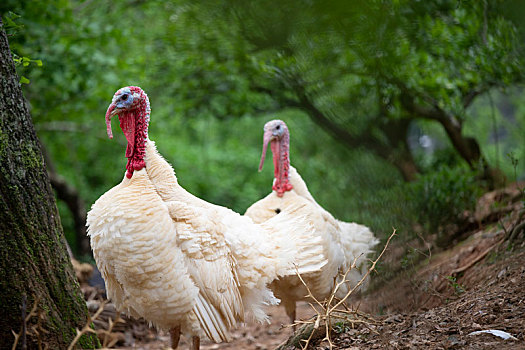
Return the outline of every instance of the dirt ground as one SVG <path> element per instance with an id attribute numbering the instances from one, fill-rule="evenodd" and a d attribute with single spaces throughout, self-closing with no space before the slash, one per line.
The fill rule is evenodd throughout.
<path id="1" fill-rule="evenodd" d="M 348 349 L 428 349 L 525 349 L 524 335 L 525 323 L 525 259 L 525 251 L 522 247 L 517 255 L 504 252 L 476 266 L 453 282 L 447 279 L 442 290 L 428 290 L 433 294 L 425 296 L 423 290 L 419 293 L 407 291 L 406 286 L 391 288 L 380 297 L 381 290 L 366 297 L 366 306 L 377 311 L 380 305 L 387 304 L 398 310 L 376 317 L 377 325 L 348 329 L 334 338 L 335 348 Z M 511 334 L 517 340 L 505 340 L 489 334 L 468 335 L 472 332 L 489 329 L 502 330 Z M 438 305 L 428 308 L 423 306 L 418 308 L 417 303 L 411 304 L 414 296 L 420 297 L 424 306 L 431 296 L 442 301 Z M 323 342 L 315 348 L 324 349 Z M 400 301 L 399 305 L 394 307 L 396 300 Z M 389 299 L 396 294 L 398 299 Z"/>
<path id="2" fill-rule="evenodd" d="M 406 243 L 394 241 L 383 260 L 383 266 L 387 266 L 395 273 L 393 278 L 383 278 L 380 269 L 370 290 L 349 303 L 371 316 L 375 321 L 365 324 L 338 323 L 338 327 L 332 332 L 333 349 L 525 349 L 525 245 L 522 235 L 509 250 L 504 238 L 512 227 L 524 217 L 518 214 L 524 204 L 519 201 L 496 217 L 488 212 L 476 218 L 478 224 L 459 235 L 456 244 L 440 252 L 429 243 L 422 240 Z M 290 323 L 282 307 L 270 307 L 269 312 L 272 321 L 270 325 L 248 324 L 239 327 L 233 334 L 234 341 L 224 344 L 213 344 L 203 339 L 200 349 L 250 349 L 259 350 L 274 349 L 285 342 L 292 334 L 292 328 L 282 326 Z M 143 323 L 129 321 L 115 332 L 119 333 L 120 343 L 115 347 L 123 349 L 167 349 L 169 345 L 169 334 L 150 329 Z M 309 349 L 329 349 L 329 343 L 323 339 L 323 332 L 315 332 Z M 316 314 L 308 304 L 302 302 L 298 307 L 298 319 L 307 320 Z M 499 330 L 509 333 L 514 339 L 505 340 L 490 334 L 471 335 L 472 331 Z M 190 341 L 182 336 L 179 349 L 189 349 Z M 292 349 L 301 348 L 296 345 L 283 345 L 281 349 Z M 407 246 L 412 247 L 410 256 L 406 252 Z"/>

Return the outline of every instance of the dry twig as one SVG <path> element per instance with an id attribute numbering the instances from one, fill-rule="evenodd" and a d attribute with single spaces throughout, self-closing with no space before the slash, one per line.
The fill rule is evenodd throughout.
<path id="1" fill-rule="evenodd" d="M 125 323 L 125 322 L 121 317 L 119 312 L 117 312 L 115 318 L 115 320 L 110 319 L 108 320 L 109 324 L 109 326 L 107 330 L 101 329 L 103 330 L 97 330 L 97 334 L 100 334 L 99 333 L 104 335 L 103 344 L 102 343 L 103 348 L 110 348 L 114 346 L 118 341 L 118 337 L 114 336 L 112 333 L 115 324 L 120 322 L 121 323 Z M 103 308 L 103 305 L 100 306 Z"/>
<path id="2" fill-rule="evenodd" d="M 334 346 L 331 338 L 332 322 L 335 319 L 350 323 L 353 328 L 355 324 L 362 324 L 373 332 L 378 333 L 369 326 L 378 323 L 372 317 L 349 307 L 346 303 L 347 299 L 363 284 L 371 273 L 376 267 L 377 262 L 381 259 L 387 248 L 391 240 L 396 234 L 395 228 L 393 232 L 389 237 L 383 249 L 379 255 L 375 260 L 371 261 L 371 265 L 358 283 L 352 288 L 340 299 L 335 296 L 344 284 L 350 281 L 346 278 L 351 270 L 356 268 L 357 261 L 359 257 L 356 257 L 351 265 L 335 285 L 330 295 L 323 302 L 316 299 L 302 277 L 297 270 L 297 275 L 307 290 L 308 294 L 307 297 L 311 298 L 320 309 L 316 309 L 314 305 L 310 304 L 317 314 L 313 319 L 306 321 L 297 321 L 291 326 L 295 326 L 300 324 L 305 325 L 309 324 L 313 326 L 308 338 L 301 340 L 305 345 L 301 344 L 302 349 L 306 350 L 310 344 L 317 330 L 324 324 L 324 337 L 322 341 L 327 341 L 331 350 Z"/>
<path id="3" fill-rule="evenodd" d="M 21 329 L 19 333 L 12 332 L 15 339 L 11 350 L 15 350 L 21 337 L 22 339 L 22 348 L 24 348 L 26 334 L 27 324 L 30 319 L 34 316 L 37 316 L 37 308 L 40 298 L 35 298 L 32 308 L 26 316 L 26 308 L 27 298 L 24 294 L 22 305 L 22 322 Z"/>
<path id="4" fill-rule="evenodd" d="M 86 323 L 82 329 L 80 330 L 76 329 L 76 333 L 77 333 L 75 337 L 68 347 L 67 350 L 72 350 L 76 344 L 84 334 L 89 333 L 96 333 L 96 331 L 91 328 L 91 325 L 94 319 L 95 320 L 101 314 L 104 309 L 104 304 L 105 306 L 106 302 L 102 302 L 99 308 L 92 317 L 88 313 L 88 319 Z"/>

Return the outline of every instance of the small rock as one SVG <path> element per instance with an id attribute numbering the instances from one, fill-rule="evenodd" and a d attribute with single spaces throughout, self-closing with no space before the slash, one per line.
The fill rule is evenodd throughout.
<path id="1" fill-rule="evenodd" d="M 385 324 L 386 323 L 402 322 L 401 317 L 400 319 L 399 315 L 393 315 L 384 320 Z"/>
<path id="2" fill-rule="evenodd" d="M 355 329 L 350 329 L 345 333 L 351 336 L 353 336 L 359 334 L 359 331 Z"/>
<path id="3" fill-rule="evenodd" d="M 246 334 L 245 340 L 246 340 L 248 344 L 253 344 L 255 342 L 255 338 L 252 335 L 248 334 L 247 336 Z"/>
<path id="4" fill-rule="evenodd" d="M 454 347 L 459 346 L 465 345 L 465 341 L 460 341 L 456 335 L 450 335 L 447 339 L 450 346 Z"/>
<path id="5" fill-rule="evenodd" d="M 497 279 L 502 279 L 504 276 L 505 278 L 505 276 L 507 272 L 507 268 L 505 268 L 499 272 L 497 276 Z"/>
<path id="6" fill-rule="evenodd" d="M 267 350 L 267 349 L 266 345 L 260 343 L 256 343 L 255 345 L 255 349 L 258 350 Z"/>

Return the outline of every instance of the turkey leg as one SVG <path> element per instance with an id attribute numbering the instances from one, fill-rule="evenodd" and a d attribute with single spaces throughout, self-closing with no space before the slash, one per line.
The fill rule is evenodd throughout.
<path id="1" fill-rule="evenodd" d="M 181 328 L 180 325 L 169 330 L 171 341 L 171 348 L 173 349 L 177 349 L 180 338 L 180 332 Z"/>

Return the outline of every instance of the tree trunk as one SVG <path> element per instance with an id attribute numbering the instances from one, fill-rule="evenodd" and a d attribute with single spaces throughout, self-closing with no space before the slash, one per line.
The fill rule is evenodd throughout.
<path id="1" fill-rule="evenodd" d="M 84 326 L 87 321 L 87 309 L 69 259 L 56 205 L 37 137 L 21 91 L 5 32 L 0 19 L 0 242 L 0 296 L 2 311 L 0 322 L 0 348 L 9 350 L 14 342 L 13 331 L 22 335 L 18 342 L 19 348 L 37 348 L 43 345 L 51 349 L 66 349 L 76 335 L 75 329 Z M 83 348 L 92 348 L 99 344 L 94 334 L 84 335 L 78 345 Z M 22 314 L 28 314 L 35 303 L 38 316 L 33 316 L 26 322 L 22 322 Z"/>
<path id="2" fill-rule="evenodd" d="M 84 202 L 75 188 L 69 184 L 67 182 L 63 177 L 54 172 L 49 172 L 50 182 L 57 194 L 57 199 L 64 201 L 73 217 L 77 251 L 78 257 L 92 256 L 89 237 L 87 235 L 86 221 L 87 215 Z"/>
<path id="3" fill-rule="evenodd" d="M 76 245 L 74 253 L 81 257 L 92 256 L 89 237 L 87 235 L 86 221 L 87 217 L 87 213 L 84 201 L 78 192 L 76 188 L 69 184 L 63 177 L 56 173 L 55 168 L 44 145 L 40 143 L 41 148 L 47 168 L 50 181 L 52 187 L 55 191 L 58 199 L 64 201 L 73 217 Z"/>
<path id="4" fill-rule="evenodd" d="M 473 138 L 464 136 L 462 133 L 462 124 L 457 120 L 452 118 L 442 117 L 437 120 L 443 127 L 447 134 L 452 144 L 458 153 L 468 164 L 473 169 L 479 162 L 481 157 L 481 153 L 479 145 L 477 141 Z"/>

